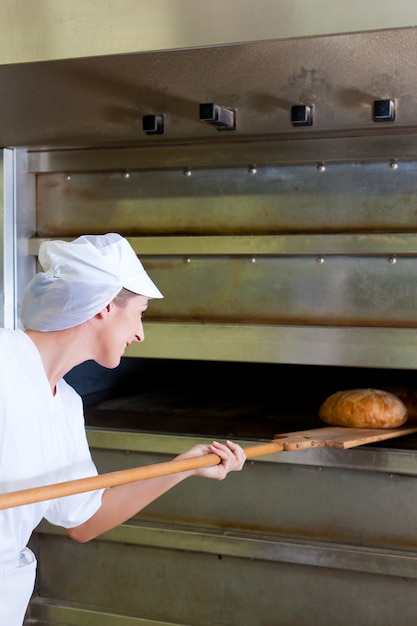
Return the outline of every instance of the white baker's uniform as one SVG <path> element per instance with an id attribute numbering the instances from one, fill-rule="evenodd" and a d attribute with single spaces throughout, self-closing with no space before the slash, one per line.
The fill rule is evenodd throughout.
<path id="1" fill-rule="evenodd" d="M 63 379 L 58 383 L 56 395 L 52 395 L 38 350 L 26 334 L 20 330 L 0 329 L 0 493 L 8 492 L 96 475 L 97 471 L 91 457 L 85 432 L 83 407 L 81 398 Z M 86 521 L 100 508 L 103 490 L 82 494 L 6 509 L 0 511 L 0 626 L 21 626 L 33 590 L 36 570 L 36 559 L 27 547 L 32 532 L 44 517 L 52 524 L 68 528 L 75 527 Z"/>

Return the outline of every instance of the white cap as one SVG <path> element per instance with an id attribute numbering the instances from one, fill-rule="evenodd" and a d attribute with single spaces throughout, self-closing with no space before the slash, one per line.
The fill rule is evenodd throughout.
<path id="1" fill-rule="evenodd" d="M 83 235 L 71 242 L 59 241 L 47 241 L 41 244 L 38 257 L 40 265 L 44 271 L 36 274 L 25 290 L 21 308 L 21 321 L 25 329 L 45 331 L 66 329 L 83 323 L 98 313 L 124 288 L 149 298 L 162 298 L 163 296 L 147 274 L 135 252 L 126 239 L 115 232 L 103 235 Z"/>

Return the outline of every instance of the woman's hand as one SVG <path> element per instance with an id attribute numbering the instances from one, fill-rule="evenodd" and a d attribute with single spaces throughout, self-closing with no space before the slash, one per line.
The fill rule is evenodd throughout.
<path id="1" fill-rule="evenodd" d="M 218 464 L 193 470 L 193 475 L 219 480 L 223 480 L 230 471 L 240 471 L 245 463 L 246 456 L 243 450 L 239 445 L 229 441 L 224 444 L 214 441 L 210 444 L 198 444 L 186 452 L 179 455 L 176 459 L 185 459 L 200 456 L 207 454 L 215 454 L 222 460 Z"/>

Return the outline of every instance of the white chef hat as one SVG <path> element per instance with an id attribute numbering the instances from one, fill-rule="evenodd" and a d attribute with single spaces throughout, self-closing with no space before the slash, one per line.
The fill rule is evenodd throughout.
<path id="1" fill-rule="evenodd" d="M 26 288 L 23 297 L 20 314 L 23 328 L 42 331 L 61 330 L 81 324 L 94 316 L 100 311 L 124 288 L 149 298 L 162 298 L 163 296 L 148 275 L 129 242 L 119 234 L 111 233 L 103 235 L 83 235 L 71 242 L 57 240 L 43 242 L 40 247 L 38 257 L 40 265 L 44 271 L 36 274 Z"/>

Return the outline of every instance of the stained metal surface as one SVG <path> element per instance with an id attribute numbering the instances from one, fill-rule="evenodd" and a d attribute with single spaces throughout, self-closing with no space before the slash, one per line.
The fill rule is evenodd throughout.
<path id="1" fill-rule="evenodd" d="M 32 160 L 31 173 L 37 180 L 37 237 L 29 241 L 29 253 L 35 257 L 42 238 L 66 237 L 88 230 L 95 232 L 120 231 L 127 236 L 166 298 L 150 303 L 145 329 L 147 342 L 128 349 L 127 356 L 171 358 L 326 364 L 359 366 L 414 368 L 416 364 L 415 338 L 417 299 L 414 277 L 417 248 L 415 212 L 415 161 L 404 161 L 391 168 L 392 162 L 332 163 L 323 170 L 312 165 L 265 166 L 254 169 L 232 167 L 200 169 L 185 177 L 182 170 L 161 168 L 156 170 L 77 171 L 77 150 L 67 159 L 67 173 L 37 171 Z"/>
<path id="2" fill-rule="evenodd" d="M 162 528 L 156 541 L 145 531 L 138 528 L 139 545 L 107 541 L 100 544 L 101 576 L 94 575 L 98 564 L 94 545 L 76 546 L 67 539 L 47 535 L 44 539 L 45 560 L 41 562 L 45 576 L 41 589 L 44 600 L 51 596 L 70 609 L 73 597 L 78 599 L 77 605 L 103 614 L 142 615 L 146 618 L 178 624 L 226 623 L 231 625 L 261 623 L 283 626 L 297 613 L 297 623 L 321 624 L 324 618 L 343 625 L 351 624 L 352 614 L 360 624 L 366 624 L 370 616 L 381 620 L 393 617 L 405 603 L 402 623 L 411 625 L 417 606 L 411 592 L 415 580 L 411 573 L 416 561 L 412 554 L 399 551 L 396 558 L 375 549 L 356 550 L 346 545 L 318 545 L 309 540 L 304 544 L 293 541 L 268 541 L 268 536 L 253 541 L 253 558 L 245 558 L 244 553 L 229 555 L 226 546 L 233 544 L 233 537 L 218 541 L 208 533 L 202 532 L 199 543 L 212 543 L 213 551 L 194 552 L 191 540 L 188 549 L 182 543 L 177 530 L 178 545 L 162 549 L 158 544 L 171 529 Z M 52 557 L 58 549 L 65 562 L 71 562 L 79 575 L 59 581 L 59 564 Z M 236 536 L 236 550 L 250 546 L 250 539 Z M 355 598 L 354 607 L 349 610 L 341 608 L 353 594 Z M 389 580 L 391 602 L 383 601 Z M 315 601 L 311 608 L 311 598 L 306 598 L 306 587 L 314 594 Z M 380 571 L 388 562 L 390 577 Z M 126 581 L 124 586 L 113 583 L 122 579 Z M 369 587 L 372 587 L 372 602 L 369 602 Z M 204 589 L 205 593 L 195 593 L 195 589 Z M 354 568 L 359 561 L 364 569 Z M 234 602 L 225 602 L 225 594 Z M 88 588 L 83 582 L 87 577 L 89 581 Z"/>
<path id="3" fill-rule="evenodd" d="M 16 328 L 19 323 L 20 304 L 24 287 L 34 274 L 36 266 L 36 258 L 28 254 L 28 239 L 35 231 L 35 177 L 27 172 L 27 151 L 4 149 L 2 153 L 2 172 L 3 200 L 1 225 L 2 229 L 1 237 L 2 263 L 2 287 L 3 291 L 0 315 L 2 325 L 8 328 Z"/>
<path id="4" fill-rule="evenodd" d="M 105 232 L 118 227 L 129 235 L 156 236 L 201 235 L 267 236 L 270 242 L 273 235 L 350 233 L 371 234 L 417 232 L 415 209 L 417 198 L 415 179 L 417 172 L 417 161 L 405 161 L 392 168 L 389 161 L 362 163 L 332 163 L 322 172 L 315 165 L 267 165 L 253 169 L 246 167 L 216 167 L 185 171 L 173 167 L 156 170 L 133 170 L 129 161 L 111 171 L 79 172 L 78 153 L 73 153 L 71 161 L 67 159 L 67 170 L 59 173 L 37 173 L 37 235 L 53 237 L 76 233 L 83 229 Z M 362 253 L 377 252 L 365 246 L 366 238 L 362 237 Z M 280 247 L 275 250 L 297 254 L 297 249 Z M 340 253 L 340 241 L 335 241 L 334 254 Z M 314 251 L 318 254 L 331 251 L 317 247 Z M 388 238 L 381 238 L 380 243 L 384 247 Z M 162 254 L 164 241 L 159 240 Z M 90 153 L 90 166 L 95 161 Z M 252 253 L 248 246 L 243 252 Z M 155 252 L 148 247 L 147 254 Z M 224 252 L 230 249 L 225 243 Z"/>
<path id="5" fill-rule="evenodd" d="M 147 317 L 150 321 L 215 324 L 255 324 L 316 326 L 383 327 L 416 328 L 417 291 L 409 281 L 416 265 L 415 259 L 403 258 L 395 264 L 390 264 L 386 257 L 371 259 L 333 257 L 320 264 L 315 257 L 261 257 L 254 260 L 246 257 L 198 257 L 184 261 L 183 257 L 158 258 L 144 257 L 147 269 L 165 296 L 163 300 L 151 304 Z M 190 302 L 189 293 L 194 296 Z"/>
<path id="6" fill-rule="evenodd" d="M 414 368 L 414 338 L 416 294 L 413 284 L 415 249 L 415 80 L 405 68 L 417 56 L 414 28 L 296 40 L 260 42 L 221 47 L 45 63 L 3 68 L 11 88 L 0 106 L 4 106 L 3 123 L 17 145 L 28 145 L 28 175 L 37 178 L 37 237 L 67 237 L 86 232 L 118 231 L 137 239 L 138 253 L 167 298 L 150 306 L 148 340 L 140 353 L 129 349 L 130 356 L 240 360 Z M 198 104 L 213 100 L 237 110 L 237 130 L 221 133 L 198 120 Z M 32 111 L 29 127 L 12 94 L 34 87 L 34 80 L 45 86 Z M 376 124 L 371 117 L 374 99 L 393 97 L 399 110 L 394 123 Z M 314 125 L 307 129 L 293 128 L 290 122 L 291 105 L 301 101 L 314 103 Z M 146 137 L 141 128 L 141 114 L 164 112 L 166 134 Z M 54 99 L 47 97 L 53 83 Z M 112 105 L 103 104 L 108 93 Z"/>
<path id="7" fill-rule="evenodd" d="M 417 578 L 416 569 L 417 558 L 413 553 L 398 549 L 394 560 L 390 551 L 373 547 L 351 547 L 335 542 L 327 542 L 281 538 L 279 542 L 273 534 L 233 530 L 225 532 L 201 527 L 151 523 L 132 521 L 109 532 L 105 538 L 101 537 L 98 541 L 110 541 L 114 543 L 153 547 L 171 550 L 179 550 L 241 558 L 253 559 L 270 562 L 290 563 L 315 566 L 319 562 L 321 567 L 328 567 L 335 570 L 345 570 L 392 576 L 401 576 L 413 579 Z M 45 525 L 37 530 L 50 535 L 63 535 L 60 530 Z"/>
<path id="8" fill-rule="evenodd" d="M 416 567 L 414 520 L 415 514 L 414 477 L 374 469 L 371 463 L 366 467 L 322 466 L 319 451 L 312 466 L 284 462 L 250 461 L 242 473 L 231 476 L 229 481 L 213 485 L 212 481 L 186 481 L 148 507 L 139 517 L 101 537 L 98 541 L 80 546 L 63 537 L 61 531 L 43 524 L 38 532 L 40 565 L 39 594 L 31 608 L 35 618 L 77 625 L 104 623 L 113 616 L 122 616 L 130 626 L 139 615 L 150 623 L 187 624 L 217 623 L 244 624 L 262 623 L 286 626 L 290 623 L 322 624 L 324 620 L 350 626 L 353 616 L 356 623 L 365 625 L 372 619 L 383 622 L 394 617 L 405 603 L 402 623 L 412 626 L 417 607 L 413 593 Z M 101 436 L 98 432 L 93 452 L 100 471 L 166 460 L 166 455 L 131 450 L 135 445 L 134 439 L 116 442 L 113 450 L 101 448 Z M 61 562 L 71 563 L 71 568 L 62 569 Z M 306 587 L 315 598 L 312 606 Z M 168 437 L 164 445 L 166 454 L 170 446 Z M 356 600 L 352 607 L 348 601 L 353 594 Z M 389 603 L 385 600 L 389 588 Z"/>
<path id="9" fill-rule="evenodd" d="M 400 158 L 415 151 L 413 137 L 415 133 L 416 77 L 408 69 L 415 64 L 417 46 L 414 27 L 380 31 L 250 43 L 190 49 L 140 53 L 0 66 L 0 135 L 4 147 L 91 147 L 131 145 L 157 146 L 167 144 L 177 153 L 183 151 L 183 163 L 187 164 L 187 139 L 194 138 L 211 142 L 212 150 L 205 150 L 205 164 L 211 154 L 212 165 L 225 149 L 245 157 L 248 165 L 255 163 L 259 150 L 252 153 L 250 140 L 261 137 L 286 143 L 286 160 L 300 159 L 307 146 L 300 139 L 322 139 L 333 134 L 333 148 L 326 142 L 327 150 L 323 152 L 311 142 L 308 158 L 342 159 L 360 156 L 354 138 L 358 138 L 365 158 L 377 158 L 386 145 L 386 158 Z M 214 102 L 237 111 L 236 131 L 220 132 L 199 120 L 199 105 L 203 102 Z M 376 124 L 372 118 L 373 102 L 382 98 L 395 98 L 398 102 L 398 113 L 394 123 Z M 315 116 L 313 125 L 307 129 L 293 128 L 289 109 L 296 104 L 314 105 Z M 142 130 L 142 115 L 164 114 L 166 122 L 164 135 L 147 136 Z M 269 159 L 280 144 L 269 149 Z M 359 140 L 365 134 L 369 135 L 367 143 Z"/>
<path id="10" fill-rule="evenodd" d="M 163 300 L 151 304 L 147 318 L 151 321 L 215 324 L 266 324 L 277 325 L 376 327 L 417 328 L 417 290 L 410 281 L 416 266 L 416 259 L 402 259 L 392 266 L 385 257 L 370 259 L 335 257 L 318 264 L 316 257 L 288 258 L 262 257 L 252 262 L 250 258 L 210 257 L 203 256 L 184 261 L 184 257 L 158 258 L 149 257 L 145 259 L 147 269 L 165 296 Z"/>
<path id="11" fill-rule="evenodd" d="M 393 442 L 385 443 L 385 447 L 368 445 L 346 450 L 328 449 L 304 450 L 300 452 L 289 452 L 273 454 L 257 458 L 255 463 L 282 464 L 295 464 L 318 467 L 327 467 L 365 471 L 389 474 L 403 474 L 409 476 L 417 476 L 417 467 L 415 461 L 416 436 L 410 436 L 399 442 L 399 449 L 392 448 Z M 147 432 L 139 427 L 140 432 L 117 430 L 107 430 L 103 427 L 97 428 L 89 426 L 87 432 L 88 440 L 91 448 L 98 450 L 103 460 L 108 453 L 108 459 L 116 458 L 119 465 L 124 454 L 123 467 L 132 466 L 132 461 L 126 457 L 133 453 L 167 455 L 171 458 L 180 453 L 186 448 L 199 443 L 207 442 L 207 437 L 201 437 Z M 259 439 L 244 439 L 234 438 L 244 447 L 259 444 Z M 275 430 L 282 430 L 282 420 L 276 419 Z M 105 463 L 102 471 L 112 471 L 110 463 Z"/>
<path id="12" fill-rule="evenodd" d="M 375 620 L 393 623 L 400 611 L 403 625 L 410 626 L 414 623 L 416 604 L 412 591 L 414 580 L 324 567 L 311 567 L 282 562 L 278 563 L 252 559 L 232 558 L 221 553 L 200 555 L 191 551 L 173 550 L 161 550 L 156 547 L 141 546 L 134 548 L 128 545 L 108 542 L 101 547 L 101 577 L 96 574 L 97 563 L 93 544 L 78 546 L 51 536 L 45 542 L 45 567 L 50 582 L 43 589 L 45 597 L 52 593 L 58 596 L 57 604 L 66 606 L 67 610 L 60 614 L 77 620 L 63 623 L 81 624 L 80 618 L 85 617 L 78 608 L 90 609 L 90 618 L 120 614 L 133 618 L 137 615 L 144 615 L 145 620 L 181 625 L 198 625 L 208 623 L 226 623 L 231 626 L 248 626 L 254 623 L 282 626 L 306 623 L 315 626 L 322 624 L 324 619 L 342 626 L 351 626 L 353 615 L 357 624 L 366 624 Z M 79 574 L 59 587 L 57 582 L 61 576 L 57 561 L 52 556 L 58 549 L 65 562 L 71 561 Z M 74 606 L 68 598 L 79 597 L 83 602 Z M 125 585 L 115 589 L 114 580 L 125 580 Z M 337 558 L 349 560 L 348 554 L 341 552 Z M 83 583 L 87 577 L 90 582 L 87 588 Z M 48 616 L 48 604 L 43 615 Z M 54 616 L 54 602 L 50 613 Z M 204 593 L 194 593 L 199 588 Z M 372 593 L 372 604 L 368 599 Z M 356 602 L 350 604 L 352 596 Z M 390 590 L 387 598 L 387 584 Z"/>
<path id="13" fill-rule="evenodd" d="M 174 256 L 185 255 L 184 260 L 188 259 L 187 255 L 208 256 L 240 255 L 256 261 L 256 256 L 307 256 L 315 255 L 319 264 L 328 256 L 378 256 L 386 255 L 387 261 L 393 264 L 403 256 L 410 257 L 417 254 L 417 238 L 415 233 L 369 233 L 363 234 L 359 233 L 321 234 L 249 235 L 236 235 L 226 236 L 206 235 L 161 237 L 155 236 L 125 236 L 138 255 L 147 257 L 153 255 Z M 28 255 L 37 256 L 42 242 L 49 238 L 33 236 L 26 241 L 26 251 Z M 73 237 L 59 236 L 63 240 L 70 241 Z"/>

